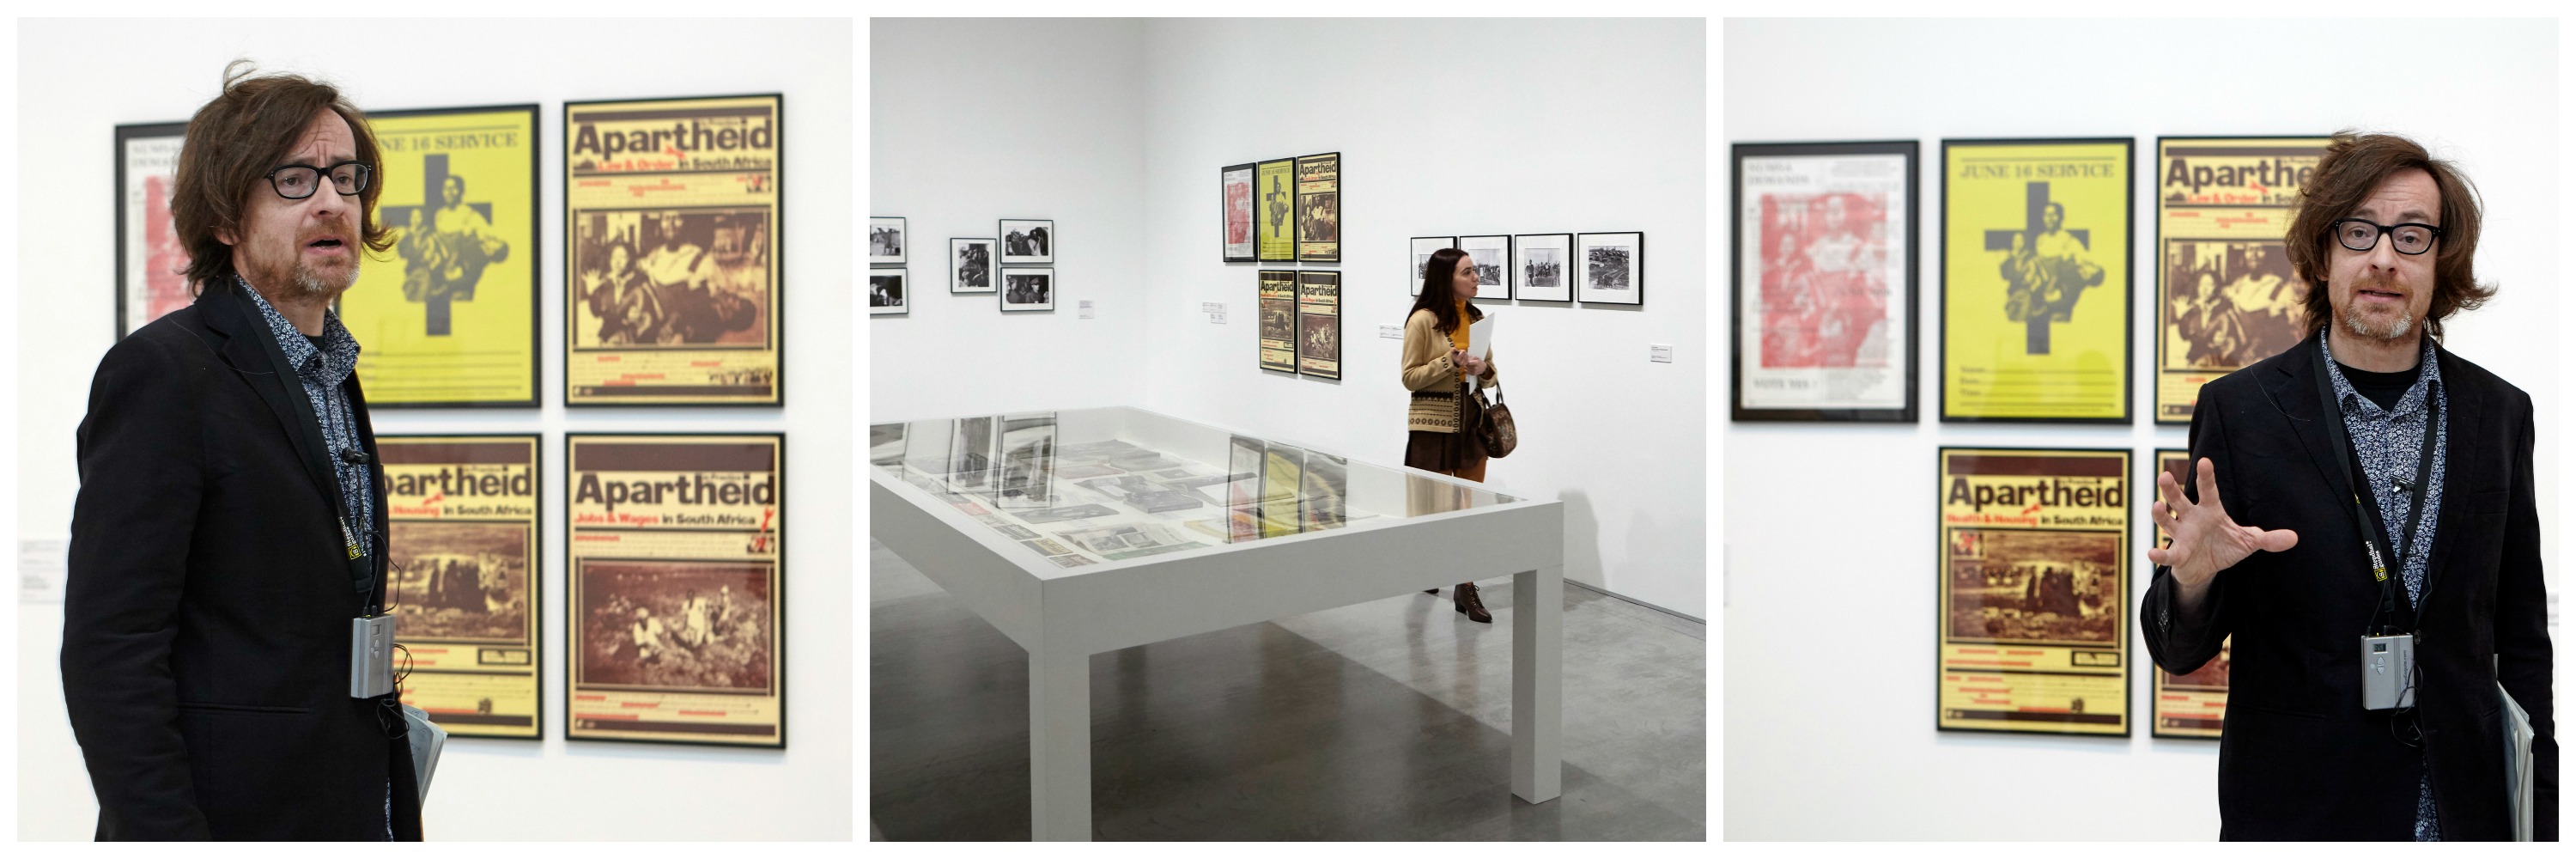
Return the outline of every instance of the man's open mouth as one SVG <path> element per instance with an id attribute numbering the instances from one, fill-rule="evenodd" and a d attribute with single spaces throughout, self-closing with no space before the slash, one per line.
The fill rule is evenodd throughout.
<path id="1" fill-rule="evenodd" d="M 338 248 L 344 244 L 340 239 L 334 238 L 321 238 L 308 243 L 308 247 L 319 248 Z"/>

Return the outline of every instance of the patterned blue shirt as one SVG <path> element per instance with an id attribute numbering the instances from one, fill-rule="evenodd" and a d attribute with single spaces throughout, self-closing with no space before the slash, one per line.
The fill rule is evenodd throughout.
<path id="1" fill-rule="evenodd" d="M 373 539 L 371 473 L 367 465 L 343 459 L 343 451 L 363 451 L 358 427 L 363 417 L 355 413 L 342 386 L 353 372 L 361 347 L 332 310 L 326 309 L 321 344 L 319 348 L 236 274 L 235 283 L 257 305 L 290 366 L 296 370 L 327 445 L 326 456 L 333 465 L 344 507 L 351 518 L 346 524 L 362 555 L 368 551 Z"/>
<path id="2" fill-rule="evenodd" d="M 2321 340 L 2341 414 L 2381 517 L 2389 547 L 2395 547 L 2412 512 L 2409 495 L 2397 487 L 2398 480 L 2412 480 L 2417 472 L 2427 420 L 2438 413 L 2430 483 L 2425 489 L 2424 516 L 2413 542 L 2405 547 L 2401 575 L 2410 601 L 2419 606 L 2440 510 L 2447 454 L 2447 400 L 2430 338 L 2424 338 L 2417 379 L 2388 410 L 2356 391 L 2334 361 L 2330 345 Z M 2414 834 L 2417 841 L 2441 840 L 2430 783 L 2429 760 L 2420 783 Z"/>

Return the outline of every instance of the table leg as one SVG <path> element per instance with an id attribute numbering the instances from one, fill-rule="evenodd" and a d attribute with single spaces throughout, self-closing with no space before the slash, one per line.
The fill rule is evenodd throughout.
<path id="1" fill-rule="evenodd" d="M 1513 794 L 1533 804 L 1557 799 L 1561 793 L 1561 708 L 1562 566 L 1552 566 L 1513 575 L 1513 681 L 1511 781 Z"/>
<path id="2" fill-rule="evenodd" d="M 1053 648 L 1030 653 L 1030 735 L 1033 840 L 1045 841 L 1090 841 L 1092 836 L 1088 654 Z"/>

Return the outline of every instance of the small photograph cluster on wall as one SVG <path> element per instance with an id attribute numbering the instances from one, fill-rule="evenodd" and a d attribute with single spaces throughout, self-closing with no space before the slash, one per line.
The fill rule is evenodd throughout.
<path id="1" fill-rule="evenodd" d="M 945 259 L 951 295 L 997 294 L 1002 312 L 1053 311 L 1059 286 L 1053 265 L 1056 259 L 1056 226 L 1051 219 L 999 219 L 997 229 L 999 237 L 949 238 Z M 869 306 L 871 315 L 897 315 L 909 313 L 913 285 L 909 281 L 908 228 L 903 217 L 871 217 L 868 240 L 870 269 Z"/>
<path id="2" fill-rule="evenodd" d="M 1342 161 L 1339 151 L 1221 167 L 1223 261 L 1229 263 L 1338 264 Z M 1326 379 L 1341 379 L 1341 271 L 1330 269 L 1260 269 L 1256 273 L 1259 319 L 1259 365 L 1262 369 Z"/>
<path id="3" fill-rule="evenodd" d="M 1414 237 L 1410 240 L 1408 281 L 1413 296 L 1421 295 L 1429 258 L 1441 249 L 1455 248 L 1465 252 L 1477 271 L 1479 300 L 1513 300 L 1597 304 L 1642 305 L 1643 273 L 1643 232 L 1543 234 Z"/>

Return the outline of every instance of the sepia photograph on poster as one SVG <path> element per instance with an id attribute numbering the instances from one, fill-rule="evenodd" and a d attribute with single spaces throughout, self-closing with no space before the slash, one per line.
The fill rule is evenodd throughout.
<path id="1" fill-rule="evenodd" d="M 410 668 L 401 686 L 402 698 L 453 735 L 540 739 L 543 714 L 540 617 L 540 436 L 533 435 L 379 436 L 378 451 L 387 480 L 388 574 L 386 613 L 395 617 L 397 641 L 406 648 Z"/>
<path id="2" fill-rule="evenodd" d="M 1936 725 L 1940 729 L 2066 734 L 2127 735 L 2128 452 L 2117 450 L 1943 448 L 1939 449 L 1939 617 L 1937 651 Z"/>
<path id="3" fill-rule="evenodd" d="M 2285 350 L 2306 336 L 2304 303 L 2309 289 L 2293 272 L 2283 242 L 2304 182 L 2314 170 L 2330 140 L 2323 137 L 2162 137 L 2157 140 L 2158 166 L 2156 288 L 2158 315 L 2154 420 L 2161 424 L 2188 424 L 2202 384 Z"/>
<path id="4" fill-rule="evenodd" d="M 1259 364 L 1262 369 L 1293 373 L 1297 371 L 1297 272 L 1289 270 L 1260 270 L 1258 274 L 1259 296 Z"/>
<path id="5" fill-rule="evenodd" d="M 1285 158 L 1256 163 L 1253 190 L 1256 255 L 1258 262 L 1297 262 L 1297 211 L 1296 158 Z"/>
<path id="6" fill-rule="evenodd" d="M 538 372 L 538 104 L 372 112 L 367 116 L 382 153 L 377 219 L 394 233 L 393 258 L 362 267 L 358 280 L 337 302 L 342 321 L 364 346 L 356 367 L 372 407 L 537 406 Z"/>
<path id="7" fill-rule="evenodd" d="M 2215 739 L 2221 736 L 2227 703 L 2232 637 L 2223 640 L 2216 656 L 2196 670 L 2184 675 L 2173 675 L 2155 666 L 2151 731 L 2154 736 Z M 2155 451 L 2158 472 L 2172 475 L 2179 485 L 2192 485 L 2191 459 L 2187 450 L 2159 449 Z M 2163 504 L 2161 497 L 2149 487 L 2149 504 Z M 2157 545 L 2169 543 L 2161 534 L 2152 532 L 2151 543 Z"/>
<path id="8" fill-rule="evenodd" d="M 1917 418 L 1915 329 L 1917 317 L 1916 236 L 1917 141 L 1737 145 L 1733 148 L 1735 218 L 1733 291 L 1738 323 L 1731 375 L 1733 420 L 1913 422 Z"/>
<path id="9" fill-rule="evenodd" d="M 1297 372 L 1305 375 L 1334 379 L 1341 379 L 1341 284 L 1339 271 L 1301 271 L 1296 273 L 1297 344 L 1296 349 Z"/>
<path id="10" fill-rule="evenodd" d="M 1943 140 L 1941 421 L 2129 422 L 2130 335 L 2131 139 L 2075 140 Z"/>
<path id="11" fill-rule="evenodd" d="M 115 213 L 117 290 L 116 301 L 119 338 L 166 314 L 193 303 L 184 274 L 192 259 L 177 234 L 171 208 L 178 158 L 184 143 L 186 122 L 119 125 L 114 128 L 117 197 Z"/>
<path id="12" fill-rule="evenodd" d="M 1339 263 L 1340 259 L 1339 247 L 1340 203 L 1339 193 L 1340 160 L 1338 152 L 1298 157 L 1295 161 L 1296 192 L 1295 203 L 1296 259 L 1301 262 Z"/>
<path id="13" fill-rule="evenodd" d="M 778 405 L 783 402 L 780 256 L 783 129 L 780 95 L 566 103 L 564 168 L 567 260 L 565 400 L 569 406 L 697 405 Z"/>
<path id="14" fill-rule="evenodd" d="M 574 739 L 785 747 L 783 434 L 693 435 L 608 435 L 568 434 L 568 673 L 566 737 Z"/>
<path id="15" fill-rule="evenodd" d="M 1221 168 L 1222 242 L 1222 257 L 1224 262 L 1256 262 L 1254 231 L 1254 164 L 1247 163 Z"/>

